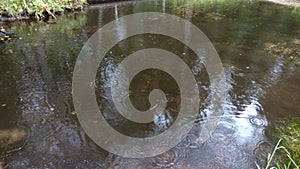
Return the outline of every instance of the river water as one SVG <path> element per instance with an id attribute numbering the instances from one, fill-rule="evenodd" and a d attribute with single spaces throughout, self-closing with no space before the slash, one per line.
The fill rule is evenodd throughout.
<path id="1" fill-rule="evenodd" d="M 1 159 L 11 168 L 122 168 L 126 169 L 137 168 L 173 168 L 184 169 L 201 168 L 205 169 L 228 168 L 255 168 L 255 162 L 263 165 L 267 154 L 271 152 L 274 142 L 271 138 L 271 128 L 281 120 L 293 117 L 300 118 L 300 19 L 300 12 L 293 8 L 264 2 L 249 1 L 211 1 L 193 4 L 182 3 L 181 1 L 133 1 L 90 6 L 84 11 L 62 16 L 55 21 L 37 22 L 27 21 L 8 23 L 3 26 L 15 32 L 16 36 L 11 42 L 0 44 L 0 130 L 20 130 L 25 131 L 15 143 L 1 142 L 0 149 Z M 118 64 L 129 54 L 140 49 L 152 47 L 165 49 L 173 52 L 188 64 L 197 80 L 201 98 L 199 118 L 186 138 L 174 148 L 158 156 L 141 159 L 124 158 L 110 153 L 97 146 L 85 133 L 78 122 L 72 100 L 72 74 L 77 57 L 81 49 L 90 36 L 101 27 L 117 18 L 138 12 L 163 12 L 176 15 L 190 21 L 202 30 L 211 41 L 218 52 L 225 70 L 228 93 L 223 115 L 216 130 L 204 144 L 199 141 L 199 134 L 210 110 L 209 97 L 210 93 L 208 76 L 202 61 L 185 45 L 169 37 L 152 34 L 144 34 L 128 38 L 114 46 L 101 63 L 95 83 L 97 100 L 105 118 L 119 132 L 136 137 L 142 137 L 159 134 L 166 130 L 175 118 L 179 109 L 178 100 L 180 93 L 173 79 L 163 72 L 155 70 L 148 70 L 137 76 L 132 83 L 131 89 L 133 105 L 142 110 L 149 108 L 148 95 L 153 88 L 162 88 L 166 93 L 168 101 L 168 114 L 147 125 L 135 124 L 120 116 L 112 103 L 110 90 L 113 73 Z M 120 37 L 124 33 L 125 29 L 120 31 Z"/>

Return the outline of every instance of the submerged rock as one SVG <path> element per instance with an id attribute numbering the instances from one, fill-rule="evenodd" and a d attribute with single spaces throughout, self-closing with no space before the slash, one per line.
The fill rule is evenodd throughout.
<path id="1" fill-rule="evenodd" d="M 26 143 L 28 139 L 29 136 L 27 132 L 23 129 L 19 128 L 14 128 L 16 129 L 0 129 L 0 152 L 5 154 L 20 150 Z"/>
<path id="2" fill-rule="evenodd" d="M 0 161 L 0 169 L 6 169 L 7 167 L 8 166 L 4 163 L 6 162 Z"/>
<path id="3" fill-rule="evenodd" d="M 14 33 L 10 31 L 6 30 L 2 27 L 0 29 L 0 41 L 5 42 L 5 41 L 9 41 L 14 35 Z"/>

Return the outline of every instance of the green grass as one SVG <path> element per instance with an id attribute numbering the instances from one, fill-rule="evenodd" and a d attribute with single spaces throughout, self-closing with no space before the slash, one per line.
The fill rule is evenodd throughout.
<path id="1" fill-rule="evenodd" d="M 293 119 L 287 120 L 281 123 L 281 125 L 275 128 L 274 130 L 275 132 L 273 133 L 277 135 L 273 136 L 278 139 L 278 138 L 282 138 L 282 145 L 288 149 L 296 163 L 299 164 L 300 164 L 300 127 L 299 118 L 295 118 Z"/>
<path id="2" fill-rule="evenodd" d="M 0 5 L 0 14 L 3 15 L 11 17 L 32 17 L 41 18 L 45 16 L 45 14 L 52 15 L 55 13 L 59 12 L 63 12 L 65 10 L 70 10 L 75 9 L 82 8 L 85 3 L 86 5 L 86 0 L 1 0 Z"/>
<path id="3" fill-rule="evenodd" d="M 273 128 L 273 138 L 276 140 L 280 139 L 279 140 L 276 145 L 272 153 L 269 154 L 266 160 L 266 164 L 265 167 L 257 166 L 258 169 L 300 169 L 300 127 L 299 118 L 293 118 L 291 119 L 285 120 L 281 122 L 280 123 L 280 124 Z"/>
<path id="4" fill-rule="evenodd" d="M 281 145 L 280 146 L 282 139 L 280 139 L 277 143 L 274 149 L 271 154 L 269 154 L 266 160 L 266 162 L 267 162 L 265 167 L 261 167 L 257 164 L 256 163 L 257 169 L 300 169 L 300 165 L 298 165 L 295 161 L 295 160 L 292 156 L 292 155 L 289 150 L 285 147 Z M 285 155 L 288 160 L 286 160 L 286 163 L 280 162 L 276 162 L 275 157 L 275 155 L 282 156 Z M 279 155 L 280 151 L 281 153 L 281 155 Z"/>

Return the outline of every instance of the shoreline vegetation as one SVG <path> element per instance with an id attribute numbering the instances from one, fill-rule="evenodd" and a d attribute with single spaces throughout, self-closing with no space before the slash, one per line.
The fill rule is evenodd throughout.
<path id="1" fill-rule="evenodd" d="M 296 160 L 300 160 L 296 158 L 298 157 L 293 157 L 293 155 L 291 153 L 292 150 L 288 149 L 289 148 L 284 146 L 286 145 L 283 143 L 284 144 L 280 143 L 284 140 L 281 139 L 280 138 L 275 147 L 271 153 L 269 153 L 266 159 L 266 163 L 265 168 L 263 165 L 262 167 L 255 162 L 257 169 L 299 169 L 300 166 L 298 165 Z M 280 158 L 284 157 L 285 158 L 284 161 L 280 161 L 283 160 Z M 278 159 L 279 157 L 279 161 Z M 280 155 L 277 155 L 278 154 Z"/>
<path id="2" fill-rule="evenodd" d="M 55 19 L 57 14 L 60 14 L 64 12 L 71 11 L 81 10 L 84 7 L 88 5 L 87 0 L 33 0 L 4 0 L 0 2 L 0 20 L 3 21 L 10 21 L 28 19 L 37 19 L 39 20 L 44 18 L 51 17 Z"/>
<path id="3" fill-rule="evenodd" d="M 300 169 L 300 129 L 299 118 L 293 118 L 291 119 L 285 120 L 281 122 L 278 126 L 273 129 L 274 132 L 273 136 L 275 141 L 276 140 L 282 140 L 281 147 L 285 147 L 283 148 L 278 147 L 278 151 L 279 149 L 283 149 L 283 151 L 281 151 L 282 158 L 279 158 L 278 161 L 279 164 L 290 164 L 290 166 L 293 166 L 297 168 L 295 169 Z"/>
<path id="4" fill-rule="evenodd" d="M 35 19 L 40 20 L 44 18 L 51 17 L 56 18 L 56 15 L 65 12 L 82 10 L 86 6 L 90 4 L 108 3 L 109 2 L 124 1 L 122 0 L 1 0 L 0 5 L 0 21 L 11 21 L 29 19 Z M 300 7 L 300 0 L 257 0 L 260 1 L 266 1 L 283 5 L 291 6 L 296 7 Z M 203 2 L 206 1 L 211 1 L 209 0 L 199 0 Z M 194 0 L 190 0 L 191 3 L 196 2 Z"/>

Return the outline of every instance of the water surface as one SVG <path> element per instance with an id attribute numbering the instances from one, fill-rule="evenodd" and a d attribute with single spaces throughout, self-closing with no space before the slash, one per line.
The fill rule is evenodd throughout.
<path id="1" fill-rule="evenodd" d="M 22 128 L 26 131 L 25 145 L 21 143 L 1 149 L 0 155 L 10 168 L 150 168 L 213 168 L 255 168 L 255 161 L 262 165 L 266 156 L 271 150 L 274 144 L 270 139 L 269 128 L 281 120 L 296 117 L 300 118 L 300 69 L 299 65 L 300 27 L 299 13 L 293 8 L 262 2 L 210 2 L 191 5 L 178 2 L 162 1 L 129 2 L 91 6 L 82 12 L 59 17 L 55 24 L 41 22 L 35 23 L 26 21 L 10 23 L 4 27 L 13 30 L 17 36 L 10 43 L 0 44 L 0 129 Z M 150 34 L 138 35 L 125 40 L 114 46 L 101 63 L 95 83 L 98 104 L 108 122 L 118 131 L 134 137 L 143 137 L 160 134 L 172 124 L 179 109 L 180 93 L 173 79 L 166 73 L 156 70 L 148 70 L 139 74 L 132 82 L 130 98 L 137 109 L 144 110 L 149 109 L 148 93 L 155 88 L 160 88 L 165 91 L 168 101 L 168 106 L 164 115 L 156 118 L 152 124 L 136 124 L 120 116 L 112 103 L 110 91 L 111 81 L 115 68 L 126 56 L 140 49 L 154 47 L 172 51 L 186 62 L 192 70 L 197 80 L 201 99 L 199 115 L 194 127 L 183 141 L 171 150 L 158 156 L 144 159 L 132 159 L 120 157 L 107 152 L 93 143 L 81 128 L 74 111 L 71 93 L 72 73 L 76 59 L 84 43 L 97 29 L 116 18 L 138 12 L 147 11 L 174 14 L 190 21 L 200 28 L 212 42 L 220 55 L 226 73 L 228 92 L 224 115 L 218 123 L 218 128 L 207 142 L 200 144 L 199 135 L 202 126 L 211 112 L 210 95 L 214 90 L 210 90 L 208 76 L 203 63 L 187 46 L 169 37 Z M 124 27 L 119 36 L 126 32 Z M 292 54 L 295 59 L 288 59 Z"/>

